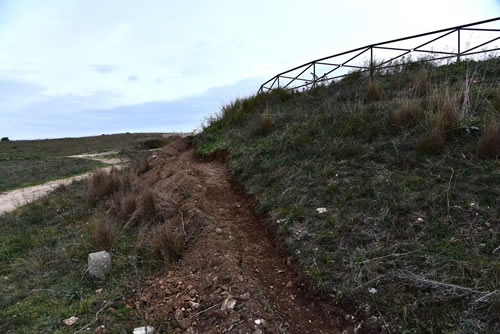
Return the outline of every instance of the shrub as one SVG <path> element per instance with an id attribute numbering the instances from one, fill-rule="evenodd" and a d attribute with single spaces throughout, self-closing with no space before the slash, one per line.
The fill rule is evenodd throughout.
<path id="1" fill-rule="evenodd" d="M 108 219 L 104 217 L 98 217 L 91 226 L 92 246 L 96 251 L 102 250 L 106 250 L 108 251 L 112 248 L 113 242 L 115 238 L 115 230 L 112 222 Z"/>
<path id="2" fill-rule="evenodd" d="M 500 156 L 500 122 L 497 120 L 495 120 L 484 126 L 484 128 L 478 142 L 477 149 L 479 155 L 486 157 L 491 157 L 495 158 Z"/>
<path id="3" fill-rule="evenodd" d="M 404 99 L 399 102 L 398 107 L 393 111 L 392 116 L 392 123 L 399 127 L 407 127 L 413 125 L 418 119 L 422 118 L 423 114 L 422 110 L 419 106 L 416 100 L 410 99 Z"/>
<path id="4" fill-rule="evenodd" d="M 442 92 L 435 93 L 429 98 L 428 105 L 435 115 L 432 121 L 432 126 L 435 128 L 439 128 L 442 132 L 453 129 L 458 125 L 459 119 L 459 94 L 451 94 L 448 89 Z"/>
<path id="5" fill-rule="evenodd" d="M 114 183 L 114 179 L 111 174 L 106 172 L 102 170 L 96 170 L 87 180 L 87 189 L 88 201 L 91 205 L 95 205 L 99 200 L 109 195 L 113 192 L 115 184 Z"/>
<path id="6" fill-rule="evenodd" d="M 416 74 L 413 80 L 412 91 L 413 95 L 416 97 L 421 97 L 426 96 L 430 88 L 430 84 L 428 78 L 427 70 L 423 68 L 416 73 Z"/>
<path id="7" fill-rule="evenodd" d="M 115 193 L 115 194 L 110 205 L 111 212 L 117 216 L 125 220 L 128 220 L 137 208 L 135 192 L 131 191 L 120 191 Z"/>
<path id="8" fill-rule="evenodd" d="M 124 226 L 124 230 L 126 230 L 133 226 L 140 224 L 145 225 L 150 225 L 157 222 L 161 220 L 161 218 L 158 212 L 156 196 L 154 192 L 150 189 L 146 189 L 141 191 L 138 195 L 135 200 L 137 207 Z"/>
<path id="9" fill-rule="evenodd" d="M 383 91 L 381 86 L 378 80 L 374 79 L 370 79 L 368 83 L 366 94 L 366 97 L 368 101 L 378 101 L 382 99 L 383 95 Z"/>
<path id="10" fill-rule="evenodd" d="M 177 262 L 180 258 L 182 254 L 184 248 L 184 244 L 181 238 L 171 231 L 166 223 L 156 228 L 152 231 L 152 237 L 151 242 L 152 252 L 155 257 L 164 261 L 168 265 Z"/>
<path id="11" fill-rule="evenodd" d="M 260 131 L 262 135 L 266 135 L 271 132 L 272 128 L 272 120 L 267 110 L 261 115 L 260 124 Z"/>
<path id="12" fill-rule="evenodd" d="M 6 142 L 11 140 L 7 137 L 2 137 L 1 140 L 1 142 Z"/>
<path id="13" fill-rule="evenodd" d="M 433 128 L 428 132 L 423 134 L 420 139 L 417 145 L 417 150 L 420 152 L 434 154 L 440 153 L 444 149 L 445 139 L 443 131 L 439 128 Z"/>
<path id="14" fill-rule="evenodd" d="M 149 154 L 144 152 L 133 152 L 132 151 L 124 153 L 128 159 L 129 161 L 129 166 L 132 171 L 137 175 L 141 175 L 146 173 L 147 172 L 152 169 L 152 165 L 150 163 L 149 158 Z"/>

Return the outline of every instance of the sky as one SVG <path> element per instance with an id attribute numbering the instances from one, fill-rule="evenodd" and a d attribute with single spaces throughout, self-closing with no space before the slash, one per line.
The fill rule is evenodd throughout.
<path id="1" fill-rule="evenodd" d="M 199 127 L 206 118 L 234 99 L 254 94 L 262 83 L 279 72 L 320 57 L 377 42 L 500 16 L 500 0 L 431 0 L 409 1 L 391 0 L 367 1 L 275 0 L 187 0 L 183 1 L 157 0 L 0 0 L 0 136 L 12 139 L 33 139 L 83 136 L 122 132 L 153 132 L 189 131 Z"/>

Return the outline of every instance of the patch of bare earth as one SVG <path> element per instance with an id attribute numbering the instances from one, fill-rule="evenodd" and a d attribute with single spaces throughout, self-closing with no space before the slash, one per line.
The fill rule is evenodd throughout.
<path id="1" fill-rule="evenodd" d="M 129 302 L 136 312 L 149 319 L 176 327 L 174 332 L 199 333 L 340 333 L 339 328 L 346 325 L 343 313 L 331 303 L 319 302 L 317 297 L 311 297 L 303 282 L 296 273 L 291 259 L 274 246 L 273 239 L 266 230 L 263 218 L 256 215 L 253 201 L 230 182 L 230 175 L 224 164 L 216 160 L 200 161 L 185 138 L 170 144 L 157 154 L 152 169 L 143 176 L 143 183 L 155 190 L 163 203 L 163 207 L 169 207 L 171 211 L 167 220 L 173 231 L 183 238 L 186 244 L 182 259 L 176 264 L 148 279 L 142 290 Z"/>

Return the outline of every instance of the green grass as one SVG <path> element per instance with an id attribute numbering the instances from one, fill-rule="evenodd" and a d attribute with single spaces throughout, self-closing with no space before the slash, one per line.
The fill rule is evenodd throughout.
<path id="1" fill-rule="evenodd" d="M 91 322 L 92 333 L 96 327 L 104 324 L 107 330 L 114 333 L 119 333 L 123 330 L 131 332 L 133 328 L 143 325 L 140 314 L 135 313 L 124 303 L 141 285 L 144 278 L 153 268 L 142 255 L 142 249 L 136 245 L 137 234 L 116 232 L 111 251 L 113 262 L 112 273 L 103 280 L 90 279 L 86 274 L 88 253 L 102 249 L 93 249 L 91 225 L 94 220 L 102 216 L 106 203 L 104 201 L 95 207 L 88 204 L 86 186 L 82 181 L 67 187 L 63 187 L 43 198 L 5 215 L 0 215 L 0 321 L 0 332 L 5 333 L 71 333 Z M 63 326 L 62 320 L 74 316 L 79 318 L 77 323 L 70 327 Z M 98 311 L 100 311 L 97 322 L 93 322 Z M 99 295 L 95 292 L 99 289 L 103 289 Z"/>
<path id="2" fill-rule="evenodd" d="M 77 138 L 70 138 L 43 140 L 11 141 L 0 142 L 0 192 L 6 190 L 38 184 L 48 181 L 84 173 L 104 164 L 86 159 L 65 158 L 68 156 L 84 153 L 94 153 L 108 151 L 117 151 L 135 149 L 148 149 L 161 147 L 170 141 L 170 138 L 163 138 L 161 134 L 140 134 L 122 134 Z"/>
<path id="3" fill-rule="evenodd" d="M 228 163 L 235 181 L 242 183 L 259 201 L 261 211 L 268 215 L 316 288 L 335 294 L 340 302 L 354 299 L 359 306 L 367 303 L 366 316 L 376 316 L 380 325 L 388 322 L 392 332 L 418 333 L 433 332 L 493 332 L 498 329 L 500 294 L 485 295 L 500 288 L 500 252 L 495 250 L 500 244 L 500 163 L 494 156 L 482 157 L 477 151 L 480 134 L 487 123 L 500 117 L 496 99 L 500 74 L 500 59 L 493 59 L 482 62 L 465 62 L 439 67 L 423 64 L 404 66 L 389 73 L 376 73 L 377 99 L 373 99 L 373 81 L 356 71 L 344 80 L 300 93 L 293 93 L 277 90 L 234 102 L 212 117 L 204 130 L 193 142 L 199 154 L 210 154 L 220 149 L 231 152 Z M 463 84 L 468 70 L 480 81 L 469 92 L 470 107 L 465 114 L 461 112 Z M 272 130 L 263 136 L 259 120 L 267 112 L 272 122 Z M 428 81 L 428 93 L 414 94 L 415 79 Z M 401 114 L 401 99 L 415 105 L 405 114 Z M 318 207 L 328 208 L 326 215 L 315 212 Z"/>
<path id="4" fill-rule="evenodd" d="M 104 166 L 104 164 L 94 160 L 70 158 L 47 158 L 36 160 L 9 160 L 0 162 L 0 192 L 12 189 L 39 184 L 56 179 L 68 177 L 75 175 L 81 174 L 99 167 Z"/>

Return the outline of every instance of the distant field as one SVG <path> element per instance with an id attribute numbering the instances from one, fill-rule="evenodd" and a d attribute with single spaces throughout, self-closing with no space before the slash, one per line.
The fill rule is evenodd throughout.
<path id="1" fill-rule="evenodd" d="M 67 158 L 67 156 L 85 153 L 93 153 L 109 151 L 133 149 L 133 148 L 146 149 L 160 147 L 169 141 L 160 133 L 140 133 L 136 134 L 119 134 L 77 138 L 69 138 L 42 140 L 31 140 L 0 142 L 0 192 L 12 189 L 41 183 L 51 180 L 81 174 L 103 165 L 99 162 L 85 159 Z"/>

